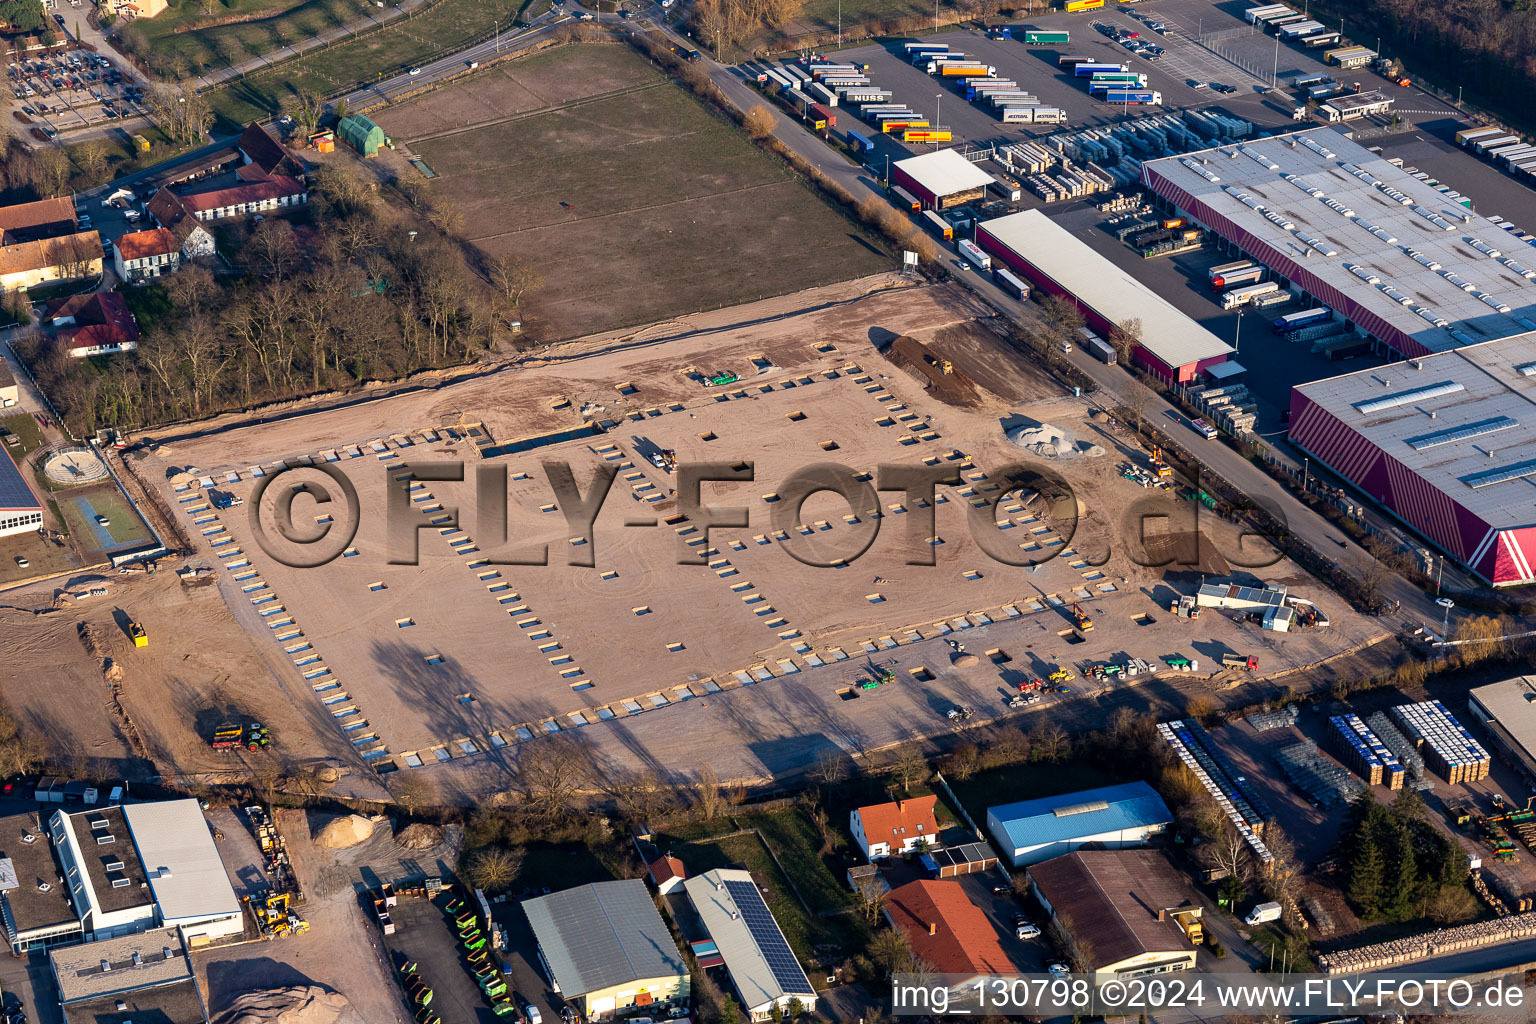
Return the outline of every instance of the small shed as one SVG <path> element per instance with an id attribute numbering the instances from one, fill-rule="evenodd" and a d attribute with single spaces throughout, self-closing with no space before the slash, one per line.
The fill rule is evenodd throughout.
<path id="1" fill-rule="evenodd" d="M 949 878 L 959 875 L 987 871 L 998 864 L 998 857 L 983 843 L 970 843 L 959 846 L 942 848 L 923 854 L 920 858 L 923 867 L 932 877 Z"/>
<path id="2" fill-rule="evenodd" d="M 337 125 L 336 134 L 345 143 L 355 149 L 365 157 L 376 157 L 380 148 L 386 142 L 383 130 L 368 118 L 361 115 L 349 115 L 340 119 Z"/>

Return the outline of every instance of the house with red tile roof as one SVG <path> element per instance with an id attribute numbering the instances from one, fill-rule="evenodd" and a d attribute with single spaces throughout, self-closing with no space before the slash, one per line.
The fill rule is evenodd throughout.
<path id="1" fill-rule="evenodd" d="M 118 275 L 123 281 L 133 281 L 160 276 L 173 271 L 179 266 L 181 251 L 175 235 L 168 228 L 157 227 L 120 236 L 117 242 L 113 261 Z"/>
<path id="2" fill-rule="evenodd" d="M 82 280 L 102 274 L 104 255 L 99 235 L 93 230 L 0 247 L 0 292 L 29 288 L 52 281 Z"/>
<path id="3" fill-rule="evenodd" d="M 304 172 L 303 164 L 260 124 L 254 122 L 248 125 L 236 143 L 236 148 L 245 162 L 236 173 L 242 180 L 255 181 L 278 175 L 298 176 Z"/>
<path id="4" fill-rule="evenodd" d="M 47 307 L 44 318 L 50 325 L 60 328 L 55 335 L 56 343 L 74 359 L 136 350 L 139 334 L 136 324 L 123 295 L 113 292 L 96 292 L 57 300 Z"/>
<path id="5" fill-rule="evenodd" d="M 939 847 L 938 828 L 935 817 L 936 796 L 929 795 L 860 807 L 851 812 L 850 828 L 855 840 L 870 861 L 911 852 L 921 844 L 925 850 Z"/>
<path id="6" fill-rule="evenodd" d="M 78 222 L 72 198 L 64 196 L 0 208 L 0 246 L 76 232 Z"/>
<path id="7" fill-rule="evenodd" d="M 182 198 L 166 188 L 162 188 L 151 200 L 147 208 L 150 215 L 158 225 L 170 231 L 177 241 L 182 257 L 188 259 L 215 254 L 215 243 L 212 235 L 183 203 Z"/>
<path id="8" fill-rule="evenodd" d="M 997 930 L 985 913 L 966 896 L 962 884 L 956 881 L 926 879 L 908 883 L 893 890 L 883 904 L 884 914 L 891 925 L 903 933 L 913 953 L 925 968 L 937 973 L 965 976 L 1014 974 L 1019 971 L 1002 947 Z"/>
<path id="9" fill-rule="evenodd" d="M 666 894 L 682 886 L 687 877 L 685 867 L 680 859 L 670 855 L 664 855 L 653 860 L 648 866 L 648 875 L 659 894 Z"/>

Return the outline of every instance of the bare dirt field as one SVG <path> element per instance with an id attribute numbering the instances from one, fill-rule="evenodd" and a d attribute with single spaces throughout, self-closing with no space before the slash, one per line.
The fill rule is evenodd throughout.
<path id="1" fill-rule="evenodd" d="M 1119 476 L 1120 461 L 1145 459 L 1044 372 L 1005 353 L 976 323 L 975 301 L 946 286 L 898 286 L 884 277 L 702 316 L 664 344 L 610 336 L 549 351 L 547 361 L 456 384 L 166 445 L 128 465 L 188 521 L 204 560 L 220 567 L 220 591 L 267 660 L 301 721 L 334 721 L 364 761 L 382 767 L 499 765 L 498 749 L 573 726 L 618 739 L 616 753 L 686 774 L 707 759 L 724 775 L 756 778 L 803 766 L 816 746 L 862 749 L 946 728 L 945 711 L 961 703 L 995 718 L 1016 679 L 1105 659 L 1257 651 L 1267 672 L 1311 664 L 1381 635 L 1376 623 L 1355 617 L 1287 562 L 1265 572 L 1324 605 L 1335 625 L 1321 634 L 1256 635 L 1212 613 L 1196 635 L 1165 612 L 1176 591 L 1162 570 L 1146 570 L 1127 559 L 1113 516 L 1147 491 Z M 255 503 L 254 484 L 303 457 L 341 473 L 357 490 L 362 515 L 347 552 L 319 569 L 291 568 L 261 550 L 250 521 L 300 480 L 328 481 L 316 469 L 296 468 Z M 995 562 L 972 535 L 971 504 L 990 498 L 987 470 L 1025 460 L 1003 429 L 1018 418 L 1057 424 L 1105 450 L 1101 457 L 1057 460 L 1082 509 L 1075 525 L 1057 510 L 1008 496 L 980 517 L 995 547 L 1048 561 L 1031 570 Z M 870 498 L 815 494 L 797 514 L 785 494 L 795 472 L 821 462 L 844 465 L 843 482 L 886 465 L 953 467 L 963 482 L 938 488 L 936 507 L 887 489 Z M 748 510 L 748 526 L 703 533 L 677 516 L 676 477 L 650 461 L 665 449 L 680 463 L 754 464 L 752 481 L 704 483 L 705 502 Z M 880 355 L 874 341 L 897 336 L 932 342 L 964 380 L 1001 382 L 1020 402 L 975 385 L 965 405 L 946 404 Z M 478 515 L 473 479 L 478 465 L 506 469 L 512 547 L 547 546 L 549 565 L 516 565 Z M 568 462 L 584 495 L 600 467 L 616 474 L 589 541 L 546 481 L 544 463 Z M 387 527 L 390 485 L 398 480 L 402 515 L 419 529 L 420 564 L 404 564 Z M 837 692 L 889 662 L 897 686 L 860 697 L 856 723 Z M 342 508 L 294 498 L 295 529 L 347 526 Z M 466 483 L 410 481 L 410 464 L 465 458 Z M 167 704 L 188 708 L 211 703 L 229 664 L 205 666 L 204 683 Z M 1086 637 L 1072 635 L 1072 602 L 1087 602 L 1098 624 Z M 962 633 L 981 663 L 956 666 L 944 641 Z M 204 494 L 210 485 L 246 499 L 244 507 L 215 511 Z M 1120 694 L 1078 684 L 1092 710 Z M 740 381 L 706 388 L 703 377 L 730 372 Z M 468 425 L 490 444 L 482 450 L 465 438 Z"/>
<path id="2" fill-rule="evenodd" d="M 734 128 L 670 83 L 626 47 L 611 44 L 567 46 L 507 64 L 379 114 L 379 122 L 439 175 L 430 187 L 453 194 L 463 207 L 466 239 L 489 254 L 520 257 L 536 267 L 544 282 L 525 301 L 525 324 L 540 338 L 564 338 L 733 304 L 884 270 L 894 262 L 855 226 L 823 203 L 787 169 L 760 153 Z"/>

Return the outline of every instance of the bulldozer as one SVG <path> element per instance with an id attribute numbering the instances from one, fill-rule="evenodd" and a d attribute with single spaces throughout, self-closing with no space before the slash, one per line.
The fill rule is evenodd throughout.
<path id="1" fill-rule="evenodd" d="M 290 893 L 285 892 L 279 893 L 270 890 L 244 898 L 263 934 L 273 937 L 283 937 L 289 935 L 301 935 L 308 931 L 308 922 L 290 910 Z"/>
<path id="2" fill-rule="evenodd" d="M 1058 684 L 1069 682 L 1075 679 L 1075 674 L 1071 671 L 1065 668 L 1058 668 L 1047 677 L 1052 682 Z"/>
<path id="3" fill-rule="evenodd" d="M 948 375 L 953 374 L 953 364 L 951 360 L 943 359 L 926 353 L 923 358 L 930 365 L 941 370 L 943 374 Z"/>

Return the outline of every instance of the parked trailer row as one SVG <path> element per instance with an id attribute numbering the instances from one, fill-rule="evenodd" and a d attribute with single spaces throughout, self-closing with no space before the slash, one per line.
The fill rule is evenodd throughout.
<path id="1" fill-rule="evenodd" d="M 930 127 L 917 127 L 905 129 L 901 132 L 901 140 L 905 143 L 935 144 L 953 142 L 952 130 L 947 126 L 932 126 Z"/>
<path id="2" fill-rule="evenodd" d="M 1260 18 L 1267 15 L 1272 16 L 1289 12 L 1290 8 L 1282 4 L 1271 4 L 1247 9 L 1244 13 L 1245 20 L 1251 24 L 1256 24 Z"/>
<path id="3" fill-rule="evenodd" d="M 1250 262 L 1243 265 L 1224 270 L 1219 273 L 1213 273 L 1210 280 L 1213 290 L 1219 291 L 1245 285 L 1250 285 L 1261 281 L 1265 273 L 1265 268 L 1255 263 Z"/>
<path id="4" fill-rule="evenodd" d="M 1301 40 L 1302 45 L 1307 48 L 1316 48 L 1326 46 L 1338 46 L 1343 42 L 1341 34 L 1337 32 L 1322 32 L 1307 37 Z"/>
<path id="5" fill-rule="evenodd" d="M 965 84 L 965 91 L 966 99 L 971 100 L 988 91 L 993 91 L 1005 88 L 1014 89 L 1018 88 L 1018 82 L 1011 80 L 990 78 L 988 79 L 970 79 Z"/>
<path id="6" fill-rule="evenodd" d="M 1377 52 L 1362 46 L 1353 46 L 1330 50 L 1325 53 L 1325 61 L 1346 68 L 1351 68 L 1365 66 L 1377 57 Z"/>
<path id="7" fill-rule="evenodd" d="M 1273 326 L 1274 333 L 1283 335 L 1304 328 L 1331 321 L 1332 317 L 1331 311 L 1322 307 L 1316 307 L 1304 311 L 1288 314 L 1275 320 Z"/>
<path id="8" fill-rule="evenodd" d="M 1031 293 L 1030 285 L 1011 271 L 1002 267 L 997 267 L 992 270 L 993 279 L 996 284 L 1013 298 L 1019 301 L 1027 301 Z"/>
<path id="9" fill-rule="evenodd" d="M 1304 20 L 1281 25 L 1276 34 L 1282 39 L 1288 41 L 1298 41 L 1321 31 L 1325 28 L 1322 22 Z"/>
<path id="10" fill-rule="evenodd" d="M 1119 64 L 1092 62 L 1084 62 L 1076 65 L 1073 69 L 1075 77 L 1080 78 L 1090 77 L 1102 73 L 1125 73 L 1131 71 L 1127 64 Z"/>
<path id="11" fill-rule="evenodd" d="M 1108 90 L 1101 98 L 1104 102 L 1125 105 L 1161 105 L 1162 101 L 1160 92 L 1147 90 Z"/>

